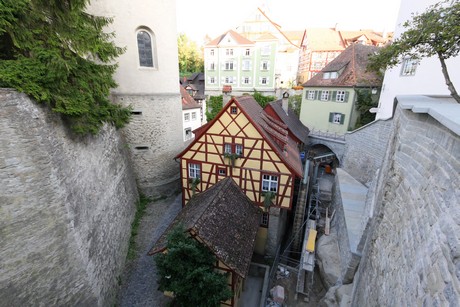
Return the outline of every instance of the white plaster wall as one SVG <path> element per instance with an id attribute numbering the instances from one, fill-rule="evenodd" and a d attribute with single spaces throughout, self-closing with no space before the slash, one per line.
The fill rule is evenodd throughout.
<path id="1" fill-rule="evenodd" d="M 396 66 L 392 69 L 386 71 L 379 103 L 379 109 L 376 115 L 376 119 L 386 119 L 392 117 L 393 109 L 394 96 L 408 94 L 435 95 L 450 95 L 441 71 L 440 63 L 437 57 L 430 57 L 422 60 L 417 68 L 415 76 L 400 76 L 401 69 L 401 65 Z M 427 7 L 438 2 L 438 0 L 420 0 L 416 1 L 410 0 L 402 0 L 395 31 L 395 38 L 399 37 L 405 29 L 402 25 L 405 21 L 410 19 L 412 13 L 423 13 Z M 454 68 L 460 67 L 460 57 L 447 60 L 448 70 L 452 81 L 458 90 L 460 86 L 460 71 Z"/>
<path id="2" fill-rule="evenodd" d="M 183 141 L 187 141 L 185 137 L 185 129 L 190 127 L 192 131 L 200 127 L 201 125 L 201 117 L 200 112 L 201 112 L 200 108 L 196 108 L 192 109 L 182 110 L 183 132 Z M 185 114 L 189 113 L 189 120 L 185 122 Z M 192 113 L 196 113 L 196 118 L 192 120 Z M 194 138 L 195 137 L 193 133 L 192 132 L 193 136 L 190 140 Z"/>
<path id="3" fill-rule="evenodd" d="M 119 65 L 115 78 L 119 85 L 115 92 L 119 94 L 135 94 L 179 93 L 178 83 L 179 75 L 178 63 L 176 15 L 176 3 L 172 0 L 128 1 L 118 0 L 92 0 L 88 12 L 97 15 L 115 18 L 108 30 L 116 32 L 115 43 L 121 47 L 126 47 L 126 52 L 117 59 Z M 155 35 L 157 58 L 157 68 L 139 67 L 136 30 L 142 26 L 149 28 Z"/>

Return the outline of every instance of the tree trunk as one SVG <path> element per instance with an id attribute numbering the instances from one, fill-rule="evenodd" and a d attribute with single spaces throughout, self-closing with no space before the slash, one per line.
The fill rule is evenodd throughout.
<path id="1" fill-rule="evenodd" d="M 444 74 L 445 81 L 449 91 L 450 91 L 451 95 L 457 102 L 458 103 L 460 103 L 460 97 L 455 88 L 453 83 L 451 82 L 450 78 L 445 61 L 445 60 L 441 54 L 439 53 L 438 52 L 438 57 L 441 63 L 442 70 L 443 76 Z"/>

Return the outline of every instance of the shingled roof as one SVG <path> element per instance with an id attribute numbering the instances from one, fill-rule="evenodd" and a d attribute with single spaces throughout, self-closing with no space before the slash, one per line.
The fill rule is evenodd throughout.
<path id="1" fill-rule="evenodd" d="M 182 85 L 181 87 L 180 85 L 180 91 L 182 99 L 182 108 L 183 110 L 197 108 L 201 108 L 201 107 L 187 92 Z"/>
<path id="2" fill-rule="evenodd" d="M 243 278 L 247 276 L 255 243 L 256 236 L 259 225 L 260 211 L 241 190 L 231 177 L 227 177 L 208 189 L 194 196 L 181 211 L 155 244 L 148 254 L 153 255 L 166 249 L 168 235 L 175 226 L 181 224 L 189 231 L 194 232 L 199 239 L 213 252 L 215 256 Z"/>
<path id="3" fill-rule="evenodd" d="M 364 87 L 372 86 L 376 87 L 381 86 L 382 82 L 381 78 L 376 73 L 366 71 L 366 67 L 368 62 L 368 56 L 380 49 L 379 47 L 363 45 L 361 44 L 353 44 L 348 47 L 343 52 L 327 65 L 322 70 L 309 80 L 302 85 L 305 87 L 320 87 L 324 86 L 343 87 L 353 87 L 351 86 Z M 334 71 L 342 71 L 336 79 L 323 79 L 324 72 L 332 72 Z"/>
<path id="4" fill-rule="evenodd" d="M 278 100 L 270 103 L 266 108 L 270 106 L 287 126 L 291 133 L 303 143 L 307 143 L 309 133 L 309 129 L 302 123 L 291 108 L 288 108 L 288 113 L 285 112 L 282 106 L 282 99 Z"/>

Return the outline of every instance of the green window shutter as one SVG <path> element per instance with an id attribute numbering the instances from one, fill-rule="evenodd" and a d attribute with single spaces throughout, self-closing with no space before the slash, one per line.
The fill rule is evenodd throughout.
<path id="1" fill-rule="evenodd" d="M 337 91 L 332 91 L 332 101 L 336 101 Z"/>
<path id="2" fill-rule="evenodd" d="M 309 91 L 307 89 L 305 92 L 305 99 L 308 99 L 308 95 Z"/>
<path id="3" fill-rule="evenodd" d="M 345 91 L 345 95 L 344 102 L 347 102 L 348 100 L 349 95 L 349 91 Z"/>
<path id="4" fill-rule="evenodd" d="M 329 113 L 329 122 L 333 123 L 331 122 L 333 122 L 334 113 Z"/>
<path id="5" fill-rule="evenodd" d="M 340 123 L 340 124 L 344 124 L 345 114 L 341 114 Z"/>

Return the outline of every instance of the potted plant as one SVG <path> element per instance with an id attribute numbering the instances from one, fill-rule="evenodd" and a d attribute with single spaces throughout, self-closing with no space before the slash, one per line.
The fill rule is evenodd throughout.
<path id="1" fill-rule="evenodd" d="M 234 167 L 235 165 L 235 160 L 240 157 L 240 155 L 236 153 L 230 153 L 226 152 L 225 154 L 224 152 L 224 157 L 229 159 L 229 166 Z"/>

